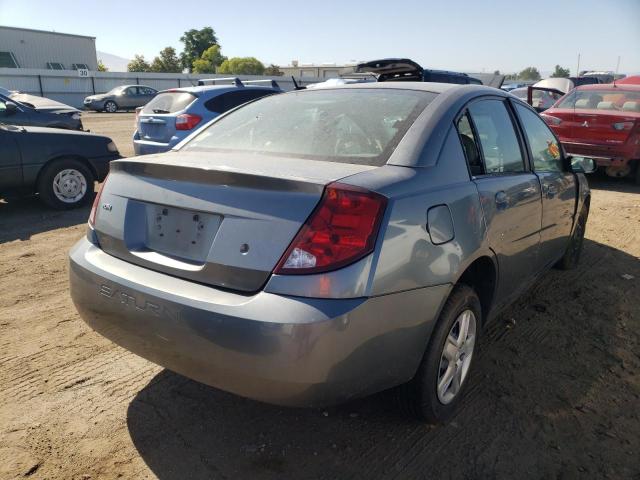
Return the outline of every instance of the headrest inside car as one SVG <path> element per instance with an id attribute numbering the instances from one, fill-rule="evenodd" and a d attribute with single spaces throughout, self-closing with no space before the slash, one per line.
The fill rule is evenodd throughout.
<path id="1" fill-rule="evenodd" d="M 640 102 L 636 101 L 628 101 L 623 104 L 622 109 L 624 111 L 640 112 Z"/>
<path id="2" fill-rule="evenodd" d="M 614 105 L 614 103 L 610 101 L 602 101 L 597 104 L 597 109 L 602 109 L 611 110 L 615 108 Z"/>

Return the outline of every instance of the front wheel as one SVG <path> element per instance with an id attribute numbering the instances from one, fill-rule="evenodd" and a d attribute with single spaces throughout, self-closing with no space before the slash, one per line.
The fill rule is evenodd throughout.
<path id="1" fill-rule="evenodd" d="M 39 196 L 45 204 L 53 208 L 61 210 L 79 207 L 89 202 L 93 196 L 95 177 L 86 164 L 76 159 L 63 159 L 57 160 L 46 166 L 39 178 L 37 187 Z"/>
<path id="2" fill-rule="evenodd" d="M 104 110 L 109 113 L 114 113 L 116 112 L 118 108 L 115 102 L 113 101 L 107 101 L 104 106 Z"/>
<path id="3" fill-rule="evenodd" d="M 577 223 L 566 250 L 563 256 L 555 266 L 559 269 L 564 270 L 568 270 L 575 269 L 578 265 L 582 251 L 586 226 L 589 210 L 588 205 L 584 205 L 580 214 L 577 220 Z"/>
<path id="4" fill-rule="evenodd" d="M 414 378 L 406 384 L 399 387 L 397 391 L 399 404 L 402 410 L 411 416 L 430 423 L 443 423 L 453 415 L 463 395 L 469 376 L 482 322 L 480 301 L 475 291 L 467 285 L 456 285 L 443 308 L 422 361 Z"/>

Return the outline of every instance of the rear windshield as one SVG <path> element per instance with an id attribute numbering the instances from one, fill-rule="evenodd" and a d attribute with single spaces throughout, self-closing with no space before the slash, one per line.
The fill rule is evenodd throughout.
<path id="1" fill-rule="evenodd" d="M 575 90 L 564 97 L 556 107 L 564 109 L 588 109 L 610 111 L 621 111 L 640 112 L 640 92 L 625 91 L 619 88 L 607 90 L 599 89 L 593 89 Z"/>
<path id="2" fill-rule="evenodd" d="M 174 113 L 183 110 L 197 98 L 189 92 L 177 92 L 164 92 L 159 94 L 148 103 L 141 112 L 145 114 L 163 114 Z"/>
<path id="3" fill-rule="evenodd" d="M 394 89 L 345 89 L 341 90 L 311 90 L 265 97 L 232 112 L 206 128 L 182 148 L 186 150 L 200 150 L 275 155 L 336 162 L 380 166 L 384 164 L 415 119 L 437 95 L 430 92 Z"/>

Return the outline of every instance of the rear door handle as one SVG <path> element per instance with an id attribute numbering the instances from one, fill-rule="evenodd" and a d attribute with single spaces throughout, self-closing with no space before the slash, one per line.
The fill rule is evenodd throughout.
<path id="1" fill-rule="evenodd" d="M 495 200 L 496 206 L 498 210 L 502 210 L 507 208 L 509 199 L 507 195 L 504 191 L 498 191 L 495 196 Z"/>

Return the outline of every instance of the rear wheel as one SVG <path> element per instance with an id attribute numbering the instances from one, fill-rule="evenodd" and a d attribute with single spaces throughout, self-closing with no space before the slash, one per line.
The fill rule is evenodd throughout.
<path id="1" fill-rule="evenodd" d="M 416 374 L 411 381 L 397 389 L 397 396 L 401 409 L 411 416 L 432 423 L 442 423 L 449 419 L 454 413 L 461 399 L 469 377 L 482 321 L 480 301 L 475 291 L 466 285 L 457 285 L 446 302 L 430 340 L 429 345 Z"/>
<path id="2" fill-rule="evenodd" d="M 114 113 L 116 112 L 118 108 L 116 103 L 113 101 L 107 101 L 104 106 L 104 110 L 109 113 Z"/>
<path id="3" fill-rule="evenodd" d="M 95 177 L 88 166 L 78 159 L 61 159 L 48 164 L 41 174 L 37 186 L 39 195 L 43 202 L 54 209 L 70 209 L 84 205 L 93 197 Z"/>
<path id="4" fill-rule="evenodd" d="M 580 214 L 577 220 L 577 223 L 566 250 L 563 256 L 555 266 L 562 270 L 570 270 L 576 268 L 579 262 L 582 250 L 586 226 L 589 210 L 588 205 L 584 205 Z"/>

